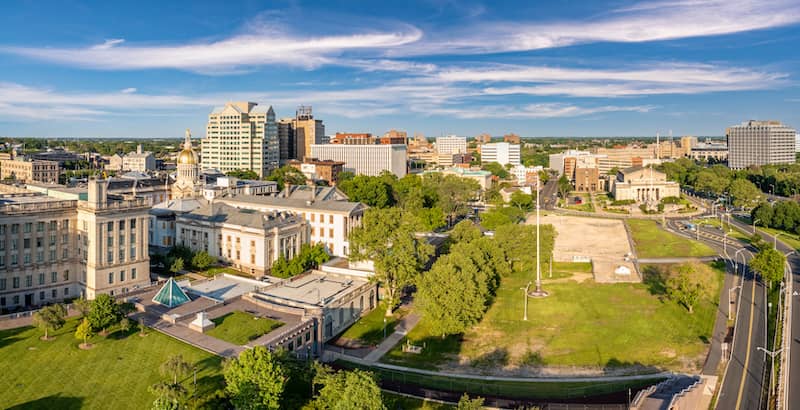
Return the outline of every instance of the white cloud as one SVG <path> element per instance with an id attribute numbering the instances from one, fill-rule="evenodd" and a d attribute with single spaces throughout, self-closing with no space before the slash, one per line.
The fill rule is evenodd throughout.
<path id="1" fill-rule="evenodd" d="M 420 40 L 422 33 L 412 26 L 399 25 L 396 32 L 369 32 L 339 35 L 301 37 L 285 33 L 258 31 L 217 41 L 175 45 L 123 45 L 123 39 L 108 40 L 101 44 L 82 48 L 62 48 L 6 47 L 0 48 L 0 52 L 4 52 L 67 65 L 87 68 L 109 70 L 125 70 L 171 68 L 207 73 L 239 72 L 248 67 L 266 65 L 282 65 L 311 68 L 324 64 L 334 63 L 335 56 L 346 51 L 366 49 L 386 49 Z"/>
<path id="2" fill-rule="evenodd" d="M 137 88 L 131 87 L 120 90 L 122 91 L 120 92 L 124 94 L 129 94 L 137 92 Z"/>
<path id="3" fill-rule="evenodd" d="M 630 106 L 615 106 L 611 105 L 591 107 L 560 103 L 540 103 L 518 106 L 503 105 L 483 106 L 477 105 L 473 107 L 465 108 L 425 107 L 424 112 L 428 114 L 450 116 L 463 119 L 487 119 L 491 118 L 506 119 L 539 119 L 573 117 L 583 116 L 603 113 L 622 112 L 648 112 L 656 108 L 652 105 Z"/>
<path id="4" fill-rule="evenodd" d="M 730 34 L 784 26 L 800 22 L 800 4 L 795 0 L 680 0 L 672 1 L 641 2 L 629 7 L 615 10 L 592 19 L 555 22 L 484 21 L 471 24 L 460 30 L 452 30 L 426 34 L 426 40 L 386 51 L 388 56 L 475 54 L 523 51 L 560 47 L 597 42 L 616 42 L 633 43 Z"/>

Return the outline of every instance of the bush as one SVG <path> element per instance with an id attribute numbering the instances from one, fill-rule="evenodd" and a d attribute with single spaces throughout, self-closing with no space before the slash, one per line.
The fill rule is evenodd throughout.
<path id="1" fill-rule="evenodd" d="M 630 205 L 635 203 L 636 201 L 632 199 L 627 199 L 629 200 L 615 200 L 611 202 L 611 206 L 617 206 Z"/>
<path id="2" fill-rule="evenodd" d="M 661 203 L 664 204 L 681 204 L 685 202 L 682 198 L 675 196 L 668 196 L 670 197 L 665 197 L 661 199 Z"/>
<path id="3" fill-rule="evenodd" d="M 191 260 L 191 263 L 194 268 L 200 270 L 204 270 L 218 261 L 213 257 L 204 251 L 200 251 L 195 254 L 194 255 Z"/>

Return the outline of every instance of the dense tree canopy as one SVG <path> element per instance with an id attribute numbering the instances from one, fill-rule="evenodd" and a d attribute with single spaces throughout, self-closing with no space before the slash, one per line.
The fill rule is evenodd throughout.
<path id="1" fill-rule="evenodd" d="M 271 275 L 283 278 L 287 278 L 298 275 L 310 269 L 318 267 L 329 260 L 331 258 L 326 251 L 325 244 L 318 243 L 314 245 L 306 244 L 301 245 L 300 252 L 295 257 L 288 261 L 281 255 L 274 263 L 271 270 Z"/>
<path id="2" fill-rule="evenodd" d="M 348 410 L 352 409 L 369 410 L 385 410 L 381 397 L 381 392 L 374 374 L 363 370 L 340 371 L 336 372 L 323 365 L 318 365 L 314 381 L 315 386 L 318 386 L 318 394 L 312 404 L 312 408 L 323 410 Z"/>
<path id="3" fill-rule="evenodd" d="M 287 377 L 283 366 L 277 356 L 263 346 L 256 346 L 251 349 L 245 349 L 238 357 L 226 363 L 224 370 L 224 376 L 226 383 L 225 391 L 231 396 L 231 401 L 237 409 L 280 409 L 282 396 L 287 383 Z"/>
<path id="4" fill-rule="evenodd" d="M 351 233 L 349 240 L 351 248 L 350 258 L 355 261 L 364 260 L 370 260 L 374 262 L 375 274 L 374 278 L 385 287 L 387 295 L 387 315 L 391 314 L 394 307 L 399 301 L 400 292 L 403 287 L 413 284 L 422 268 L 428 261 L 433 252 L 432 246 L 427 243 L 424 238 L 419 238 L 414 234 L 413 223 L 402 209 L 396 208 L 387 209 L 370 209 L 364 214 L 361 227 L 355 228 Z"/>
<path id="5" fill-rule="evenodd" d="M 272 171 L 270 175 L 264 179 L 277 182 L 279 190 L 283 190 L 287 184 L 296 185 L 302 185 L 306 184 L 307 178 L 301 171 L 289 165 L 285 165 Z"/>
<path id="6" fill-rule="evenodd" d="M 773 283 L 779 282 L 784 276 L 784 271 L 786 259 L 784 255 L 779 251 L 771 247 L 766 247 L 760 251 L 751 259 L 750 264 L 751 268 L 756 272 L 761 275 L 764 280 Z"/>

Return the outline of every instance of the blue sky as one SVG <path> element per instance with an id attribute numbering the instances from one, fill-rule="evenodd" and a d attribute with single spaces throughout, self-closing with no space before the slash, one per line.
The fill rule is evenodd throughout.
<path id="1" fill-rule="evenodd" d="M 800 0 L 519 1 L 485 2 L 434 0 L 414 2 L 278 1 L 136 1 L 0 1 L 0 136 L 180 137 L 186 127 L 202 138 L 208 111 L 228 101 L 245 100 L 272 105 L 279 117 L 292 116 L 298 104 L 312 105 L 317 118 L 325 120 L 327 134 L 346 131 L 382 133 L 393 128 L 431 136 L 517 133 L 524 136 L 666 135 L 723 135 L 725 127 L 750 119 L 777 119 L 800 128 L 800 53 Z"/>

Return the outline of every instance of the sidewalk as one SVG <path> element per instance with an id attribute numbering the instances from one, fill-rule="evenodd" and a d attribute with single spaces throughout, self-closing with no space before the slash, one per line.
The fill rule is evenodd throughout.
<path id="1" fill-rule="evenodd" d="M 414 313 L 407 314 L 394 329 L 396 330 L 383 341 L 363 359 L 366 362 L 371 363 L 375 363 L 396 345 L 397 345 L 404 336 L 418 324 L 420 317 Z"/>

